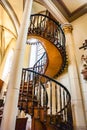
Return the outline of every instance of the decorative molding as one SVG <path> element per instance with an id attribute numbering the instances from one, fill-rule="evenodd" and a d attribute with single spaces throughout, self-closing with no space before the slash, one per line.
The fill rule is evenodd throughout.
<path id="1" fill-rule="evenodd" d="M 69 23 L 65 24 L 62 25 L 62 29 L 63 29 L 65 33 L 71 33 L 73 29 L 72 25 Z"/>
<path id="2" fill-rule="evenodd" d="M 36 2 L 40 2 L 52 15 L 54 18 L 62 24 L 64 23 L 68 23 L 68 21 L 65 17 L 57 7 L 51 0 L 45 0 L 39 1 L 41 0 L 35 0 Z"/>
<path id="3" fill-rule="evenodd" d="M 78 18 L 79 17 L 85 14 L 86 12 L 87 14 L 87 4 L 85 4 L 81 6 L 77 9 L 71 13 L 64 3 L 63 1 L 59 0 L 52 0 L 52 1 L 61 12 L 69 22 L 71 22 Z"/>

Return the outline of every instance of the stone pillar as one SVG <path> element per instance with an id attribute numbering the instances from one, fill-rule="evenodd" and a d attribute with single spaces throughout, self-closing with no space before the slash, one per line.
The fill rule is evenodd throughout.
<path id="1" fill-rule="evenodd" d="M 66 40 L 66 49 L 68 56 L 69 65 L 68 66 L 68 73 L 70 84 L 71 96 L 72 102 L 73 118 L 74 127 L 77 128 L 78 128 L 78 130 L 82 128 L 86 128 L 86 123 L 84 111 L 82 96 L 80 83 L 78 74 L 78 70 L 76 61 L 76 57 L 75 53 L 74 44 L 72 33 L 72 31 L 73 29 L 71 24 L 66 24 L 62 26 L 65 34 Z"/>
<path id="2" fill-rule="evenodd" d="M 18 37 L 15 50 L 14 53 L 14 57 L 12 66 L 11 70 L 10 81 L 9 81 L 7 93 L 6 100 L 4 108 L 3 117 L 2 116 L 1 130 L 15 130 L 15 124 L 17 113 L 17 107 L 18 103 L 19 91 L 20 87 L 21 75 L 23 65 L 24 57 L 25 47 L 27 36 L 28 29 L 30 21 L 30 17 L 32 5 L 33 0 L 26 0 L 26 3 L 24 11 L 23 18 L 20 28 Z"/>
<path id="3" fill-rule="evenodd" d="M 28 68 L 29 66 L 30 59 L 31 47 L 29 44 L 26 44 L 25 52 L 24 59 L 24 68 Z"/>

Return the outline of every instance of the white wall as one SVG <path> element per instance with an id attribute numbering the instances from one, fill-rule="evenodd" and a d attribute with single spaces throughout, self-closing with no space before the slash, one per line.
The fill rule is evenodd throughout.
<path id="1" fill-rule="evenodd" d="M 80 82 L 81 86 L 82 94 L 84 102 L 85 111 L 86 115 L 86 121 L 87 119 L 87 81 L 83 79 L 83 75 L 81 73 L 82 68 L 81 59 L 82 54 L 83 54 L 87 55 L 87 50 L 81 49 L 78 48 L 81 47 L 83 43 L 84 43 L 87 38 L 87 14 L 86 14 L 82 16 L 73 22 L 72 21 L 73 30 L 73 34 L 74 40 L 75 46 L 74 44 L 75 50 L 76 60 L 78 69 Z"/>
<path id="2" fill-rule="evenodd" d="M 23 12 L 23 0 L 8 0 L 10 4 L 15 12 L 18 18 L 18 19 L 20 22 L 21 23 Z"/>

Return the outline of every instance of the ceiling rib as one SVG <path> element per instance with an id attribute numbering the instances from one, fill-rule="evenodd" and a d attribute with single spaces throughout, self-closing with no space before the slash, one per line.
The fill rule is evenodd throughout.
<path id="1" fill-rule="evenodd" d="M 71 13 L 64 3 L 63 1 L 59 0 L 52 0 L 52 1 L 61 12 L 69 22 L 71 22 L 78 18 L 79 17 L 85 14 L 86 12 L 87 14 L 87 4 L 84 4 Z"/>

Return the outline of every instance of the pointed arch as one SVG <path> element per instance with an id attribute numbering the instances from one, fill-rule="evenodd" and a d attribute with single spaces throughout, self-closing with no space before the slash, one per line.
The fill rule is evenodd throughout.
<path id="1" fill-rule="evenodd" d="M 4 0 L 0 0 L 0 3 L 7 13 L 11 20 L 15 29 L 17 36 L 18 34 L 20 24 L 16 14 L 14 10 L 8 1 Z"/>

